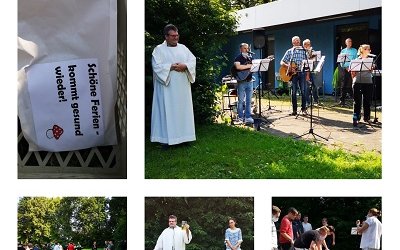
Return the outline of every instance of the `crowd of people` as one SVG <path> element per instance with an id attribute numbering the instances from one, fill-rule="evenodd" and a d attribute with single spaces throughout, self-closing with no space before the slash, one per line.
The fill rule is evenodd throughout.
<path id="1" fill-rule="evenodd" d="M 287 212 L 287 213 L 281 220 L 279 229 L 277 229 L 276 224 L 279 220 L 281 213 L 280 207 L 272 206 L 272 244 L 271 249 L 274 250 L 327 250 L 331 249 L 336 245 L 335 228 L 331 225 L 328 224 L 328 220 L 326 217 L 322 218 L 321 225 L 314 230 L 312 226 L 308 221 L 308 216 L 306 215 L 302 216 L 303 221 L 301 223 L 301 213 L 296 208 L 290 207 Z M 361 223 L 359 220 L 356 221 L 357 231 L 361 236 L 360 248 L 364 250 L 379 250 L 382 231 L 382 224 L 377 218 L 380 214 L 376 208 L 371 208 L 366 217 L 367 219 Z"/>
<path id="2" fill-rule="evenodd" d="M 81 250 L 83 249 L 82 245 L 78 242 L 75 244 L 74 242 L 70 242 L 64 245 L 63 245 L 59 242 L 52 242 L 50 243 L 42 244 L 22 243 L 18 243 L 18 250 Z M 122 241 L 118 248 L 115 247 L 113 241 L 109 240 L 104 242 L 104 243 L 105 244 L 98 248 L 98 244 L 94 241 L 91 247 L 92 250 L 114 250 L 118 249 L 125 250 L 127 249 L 127 242 L 126 240 Z"/>
<path id="3" fill-rule="evenodd" d="M 79 250 L 83 249 L 80 243 L 79 242 L 76 244 L 72 242 L 69 242 L 63 246 L 60 242 L 53 242 L 45 244 L 40 244 L 24 243 L 26 244 L 20 243 L 18 245 L 18 250 L 64 250 Z"/>

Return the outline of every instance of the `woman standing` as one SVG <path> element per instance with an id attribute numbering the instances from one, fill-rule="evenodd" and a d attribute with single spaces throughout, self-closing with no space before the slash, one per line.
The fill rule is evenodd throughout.
<path id="1" fill-rule="evenodd" d="M 372 75 L 371 71 L 373 70 L 373 65 L 369 71 L 351 71 L 351 75 L 353 80 L 353 92 L 354 104 L 353 123 L 353 127 L 357 127 L 358 123 L 361 118 L 361 104 L 363 108 L 363 120 L 369 124 L 370 118 L 370 110 L 371 102 L 373 91 L 373 84 Z M 364 44 L 359 47 L 358 52 L 358 59 L 363 59 L 367 58 L 371 51 L 370 45 Z"/>
<path id="2" fill-rule="evenodd" d="M 225 233 L 225 240 L 226 250 L 239 250 L 241 249 L 240 246 L 243 241 L 242 238 L 242 234 L 241 229 L 236 227 L 236 219 L 232 218 L 229 218 L 228 222 L 229 226 Z"/>
<path id="3" fill-rule="evenodd" d="M 378 210 L 375 208 L 371 208 L 368 213 L 366 217 L 368 218 L 361 224 L 359 220 L 356 221 L 357 231 L 358 233 L 362 234 L 360 245 L 361 250 L 362 249 L 380 249 L 380 241 L 382 233 L 382 224 L 377 218 L 380 214 Z"/>

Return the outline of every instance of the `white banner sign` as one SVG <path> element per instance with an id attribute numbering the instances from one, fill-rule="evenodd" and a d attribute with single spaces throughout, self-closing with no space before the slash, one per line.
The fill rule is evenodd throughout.
<path id="1" fill-rule="evenodd" d="M 99 73 L 98 59 L 79 59 L 52 63 L 35 64 L 27 69 L 27 75 L 28 87 L 32 108 L 34 124 L 38 146 L 48 151 L 64 151 L 81 149 L 103 144 L 104 142 L 104 133 L 103 114 Z"/>

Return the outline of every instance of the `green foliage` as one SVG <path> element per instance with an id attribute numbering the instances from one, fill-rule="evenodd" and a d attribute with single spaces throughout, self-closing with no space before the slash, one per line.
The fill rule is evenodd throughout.
<path id="1" fill-rule="evenodd" d="M 110 200 L 109 205 L 110 214 L 109 227 L 114 229 L 114 234 L 113 232 L 112 238 L 117 249 L 123 240 L 127 240 L 127 199 L 124 197 L 112 197 L 114 198 Z"/>
<path id="2" fill-rule="evenodd" d="M 216 101 L 215 92 L 217 88 L 216 81 L 216 77 L 220 74 L 222 67 L 226 66 L 227 58 L 222 52 L 222 47 L 227 42 L 229 37 L 235 34 L 234 32 L 237 22 L 233 14 L 233 9 L 229 0 L 206 0 L 202 1 L 194 0 L 146 0 L 145 5 L 145 93 L 146 124 L 149 124 L 150 119 L 152 94 L 152 79 L 151 56 L 154 47 L 164 41 L 163 29 L 166 24 L 171 23 L 178 27 L 180 35 L 180 43 L 185 44 L 197 58 L 196 73 L 196 81 L 192 86 L 192 93 L 194 113 L 196 122 L 212 122 L 216 113 L 215 109 Z"/>
<path id="3" fill-rule="evenodd" d="M 28 197 L 24 197 L 20 199 L 18 207 L 18 241 L 27 243 L 30 242 L 38 242 L 49 241 L 52 237 L 53 233 L 53 229 L 51 221 L 55 219 L 56 214 L 56 210 L 61 200 L 58 198 L 51 199 L 43 197 L 30 198 Z"/>
<path id="4" fill-rule="evenodd" d="M 335 248 L 345 250 L 359 249 L 360 240 L 360 236 L 351 235 L 350 232 L 351 227 L 354 227 L 356 219 L 364 220 L 369 209 L 374 207 L 381 211 L 382 205 L 382 201 L 381 197 L 295 197 L 291 198 L 285 197 L 274 197 L 272 200 L 272 204 L 277 206 L 282 210 L 281 214 L 281 218 L 287 214 L 287 209 L 290 207 L 294 207 L 304 215 L 309 215 L 309 221 L 312 225 L 313 229 L 322 225 L 321 221 L 323 217 L 328 218 L 328 224 L 334 226 L 335 228 L 336 243 Z M 323 188 L 336 188 L 334 187 L 322 187 Z"/>
<path id="5" fill-rule="evenodd" d="M 187 147 L 181 146 L 172 147 L 168 150 L 162 150 L 159 145 L 146 142 L 145 147 L 145 177 L 155 179 L 163 178 L 214 179 L 257 179 L 274 178 L 297 179 L 301 178 L 312 179 L 357 179 L 382 178 L 382 159 L 380 154 L 375 152 L 369 152 L 353 154 L 343 150 L 332 150 L 318 144 L 261 133 L 245 128 L 235 127 L 218 124 L 196 126 L 196 132 L 197 140 Z"/>
<path id="6" fill-rule="evenodd" d="M 163 197 L 155 197 L 145 199 L 145 249 L 153 249 L 160 234 L 168 225 L 168 216 L 174 213 L 178 218 L 178 226 L 182 220 L 188 221 L 193 237 L 191 243 L 187 245 L 186 249 L 190 250 L 199 249 L 222 249 L 224 245 L 224 237 L 225 231 L 228 227 L 228 218 L 233 217 L 237 219 L 237 227 L 241 228 L 244 241 L 242 245 L 242 249 L 254 249 L 254 203 L 253 198 L 240 197 L 242 198 L 232 197 L 227 198 L 213 197 L 202 198 L 196 197 L 185 198 Z"/>
<path id="7" fill-rule="evenodd" d="M 242 9 L 247 8 L 262 4 L 275 1 L 277 0 L 232 0 L 232 6 L 237 7 L 235 8 Z"/>
<path id="8" fill-rule="evenodd" d="M 20 199 L 18 206 L 18 241 L 29 242 L 40 244 L 57 241 L 64 244 L 68 241 L 79 242 L 84 246 L 90 246 L 93 241 L 104 242 L 104 240 L 113 240 L 117 244 L 126 239 L 126 198 L 119 197 L 108 199 L 104 197 L 74 197 L 56 198 L 34 197 L 24 197 Z"/>

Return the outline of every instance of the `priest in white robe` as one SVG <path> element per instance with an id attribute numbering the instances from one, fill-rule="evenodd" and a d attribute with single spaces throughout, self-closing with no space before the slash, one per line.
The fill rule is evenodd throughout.
<path id="1" fill-rule="evenodd" d="M 169 24 L 164 29 L 165 41 L 154 49 L 152 56 L 153 78 L 154 90 L 152 107 L 151 126 L 151 142 L 157 142 L 169 145 L 173 145 L 196 140 L 191 89 L 191 83 L 194 83 L 196 71 L 196 58 L 185 45 L 178 43 L 179 38 L 178 29 L 173 25 Z"/>
<path id="2" fill-rule="evenodd" d="M 186 244 L 189 244 L 192 238 L 192 235 L 188 224 L 182 226 L 182 228 L 177 226 L 177 217 L 173 215 L 169 215 L 169 227 L 165 229 L 159 237 L 155 246 L 154 250 L 185 250 Z"/>

